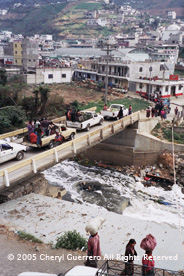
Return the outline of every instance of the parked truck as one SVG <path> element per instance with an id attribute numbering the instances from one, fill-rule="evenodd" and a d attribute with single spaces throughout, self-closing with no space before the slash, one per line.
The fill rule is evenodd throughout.
<path id="1" fill-rule="evenodd" d="M 100 115 L 93 111 L 83 111 L 85 112 L 81 112 L 80 116 L 77 118 L 75 122 L 67 120 L 66 123 L 68 127 L 74 128 L 78 130 L 85 130 L 89 131 L 91 126 L 98 125 L 96 124 L 102 125 L 104 120 L 102 115 Z"/>
<path id="2" fill-rule="evenodd" d="M 120 108 L 121 106 L 123 110 L 123 116 L 127 116 L 128 114 L 128 110 L 124 105 L 120 104 L 111 104 L 111 106 L 106 110 L 104 110 L 100 111 L 100 113 L 103 117 L 104 119 L 111 118 L 117 119 Z"/>
<path id="3" fill-rule="evenodd" d="M 27 147 L 16 143 L 9 143 L 3 140 L 0 140 L 0 164 L 12 159 L 14 159 L 14 158 L 19 161 L 23 159 L 24 155 L 24 151 L 25 153 L 27 149 Z"/>

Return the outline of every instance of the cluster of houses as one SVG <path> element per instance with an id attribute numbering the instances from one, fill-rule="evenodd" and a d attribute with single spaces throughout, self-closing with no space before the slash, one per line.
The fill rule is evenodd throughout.
<path id="1" fill-rule="evenodd" d="M 134 31 L 131 33 L 121 33 L 108 37 L 101 38 L 69 39 L 54 41 L 52 35 L 46 34 L 29 37 L 24 37 L 21 35 L 15 35 L 8 31 L 0 31 L 0 66 L 6 70 L 9 78 L 15 75 L 20 75 L 27 84 L 51 83 L 59 83 L 70 82 L 77 79 L 88 79 L 97 82 L 105 82 L 107 75 L 109 85 L 115 86 L 119 88 L 123 87 L 127 87 L 130 92 L 135 92 L 143 94 L 157 92 L 163 97 L 178 96 L 183 95 L 184 91 L 184 80 L 175 74 L 175 64 L 184 65 L 184 60 L 178 56 L 180 47 L 184 47 L 184 24 L 181 20 L 173 21 L 174 13 L 168 24 L 158 24 L 156 30 L 150 28 L 152 22 L 144 27 L 134 21 Z M 103 22 L 105 20 L 113 24 L 122 24 L 128 16 L 138 12 L 129 6 L 122 6 L 120 10 L 107 9 L 94 11 L 85 13 L 87 20 L 95 20 L 100 26 L 105 26 Z M 101 45 L 117 45 L 110 51 L 111 55 L 107 65 L 106 53 Z M 108 20 L 104 18 L 108 16 L 112 17 Z M 135 21 L 134 17 L 130 17 Z"/>

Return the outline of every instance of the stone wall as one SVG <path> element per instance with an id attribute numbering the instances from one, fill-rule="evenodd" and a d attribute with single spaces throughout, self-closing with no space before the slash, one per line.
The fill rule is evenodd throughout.
<path id="1" fill-rule="evenodd" d="M 179 127 L 174 126 L 173 130 L 175 130 L 173 131 L 179 134 L 184 133 L 184 127 L 178 126 Z"/>
<path id="2" fill-rule="evenodd" d="M 26 195 L 32 193 L 40 194 L 60 198 L 67 192 L 61 187 L 57 187 L 49 185 L 47 181 L 44 177 L 44 175 L 40 173 L 33 177 L 32 177 L 26 181 L 25 181 L 20 184 L 13 185 L 0 192 L 0 203 L 3 203 L 9 200 L 15 199 L 24 195 Z"/>

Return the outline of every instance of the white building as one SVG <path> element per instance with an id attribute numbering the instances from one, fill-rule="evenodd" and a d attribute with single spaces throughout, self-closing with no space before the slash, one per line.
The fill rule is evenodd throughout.
<path id="1" fill-rule="evenodd" d="M 174 11 L 168 11 L 168 19 L 174 20 L 175 18 L 176 20 L 176 12 Z"/>
<path id="2" fill-rule="evenodd" d="M 170 35 L 179 33 L 181 28 L 180 26 L 174 23 L 174 24 L 169 25 L 166 29 L 166 30 L 163 31 L 162 40 L 165 41 L 169 40 L 170 39 Z"/>
<path id="3" fill-rule="evenodd" d="M 166 63 L 158 61 L 156 62 L 151 61 L 137 62 L 133 62 L 129 60 L 114 59 L 113 61 L 109 61 L 108 70 L 108 83 L 120 87 L 129 87 L 129 92 L 144 93 L 142 94 L 151 93 L 158 90 L 161 94 L 162 98 L 170 97 L 172 95 L 178 96 L 183 95 L 184 91 L 184 80 L 172 80 L 171 76 L 173 75 L 174 71 L 174 63 L 170 62 L 166 62 Z M 79 69 L 75 70 L 75 76 L 77 79 L 80 78 L 91 79 L 97 81 L 105 81 L 106 75 L 106 61 L 102 58 L 98 61 L 93 61 L 90 68 L 83 70 Z"/>
<path id="4" fill-rule="evenodd" d="M 97 20 L 95 19 L 88 19 L 87 22 L 87 26 L 98 26 Z"/>
<path id="5" fill-rule="evenodd" d="M 43 83 L 47 84 L 60 83 L 70 83 L 72 80 L 73 73 L 73 69 L 71 68 L 67 68 L 67 67 L 65 68 L 52 68 L 36 69 L 36 73 L 34 74 L 27 74 L 27 84 L 38 84 Z"/>
<path id="6" fill-rule="evenodd" d="M 108 22 L 106 18 L 98 18 L 96 21 L 99 26 L 105 27 L 106 26 Z"/>
<path id="7" fill-rule="evenodd" d="M 43 33 L 40 37 L 40 40 L 48 41 L 52 41 L 53 39 L 52 35 L 44 34 Z"/>
<path id="8" fill-rule="evenodd" d="M 0 15 L 4 15 L 7 14 L 8 10 L 4 9 L 0 9 Z"/>

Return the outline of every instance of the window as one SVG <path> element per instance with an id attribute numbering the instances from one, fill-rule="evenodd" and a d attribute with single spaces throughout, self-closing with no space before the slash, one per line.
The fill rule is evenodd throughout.
<path id="1" fill-rule="evenodd" d="M 143 70 L 143 68 L 141 66 L 139 69 L 139 72 L 142 72 Z"/>
<path id="2" fill-rule="evenodd" d="M 180 83 L 179 88 L 179 90 L 182 90 L 183 87 Z"/>
<path id="3" fill-rule="evenodd" d="M 53 74 L 48 74 L 48 78 L 50 79 L 53 78 Z"/>
<path id="4" fill-rule="evenodd" d="M 15 51 L 15 54 L 17 54 L 17 51 Z"/>
<path id="5" fill-rule="evenodd" d="M 143 84 L 141 82 L 139 85 L 140 90 L 141 89 L 143 88 Z"/>
<path id="6" fill-rule="evenodd" d="M 29 62 L 31 62 L 31 59 L 29 59 Z"/>
<path id="7" fill-rule="evenodd" d="M 15 44 L 15 47 L 17 47 L 17 44 Z"/>
<path id="8" fill-rule="evenodd" d="M 66 78 L 66 74 L 62 74 L 62 78 Z"/>
<path id="9" fill-rule="evenodd" d="M 168 92 L 168 86 L 166 86 L 165 89 L 166 92 Z"/>
<path id="10" fill-rule="evenodd" d="M 7 144 L 2 144 L 2 151 L 8 150 L 11 149 L 11 146 Z"/>

